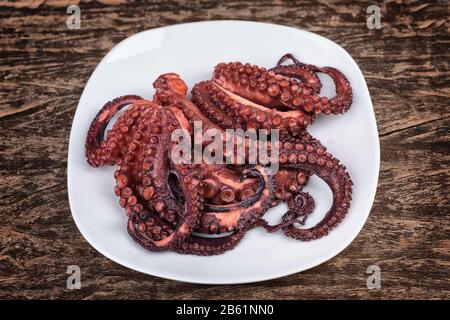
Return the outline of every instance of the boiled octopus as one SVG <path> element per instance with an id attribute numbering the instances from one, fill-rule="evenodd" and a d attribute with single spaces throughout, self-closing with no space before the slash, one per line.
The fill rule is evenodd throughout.
<path id="1" fill-rule="evenodd" d="M 238 62 L 217 64 L 212 79 L 198 83 L 192 89 L 192 99 L 187 98 L 188 89 L 184 81 L 174 72 L 160 75 L 153 84 L 156 91 L 151 101 L 136 95 L 121 96 L 105 104 L 91 123 L 87 136 L 85 150 L 88 163 L 94 167 L 115 164 L 115 193 L 128 218 L 127 229 L 132 239 L 151 252 L 169 250 L 184 254 L 217 255 L 233 248 L 242 240 L 248 230 L 257 227 L 265 228 L 269 232 L 282 231 L 286 236 L 303 241 L 318 239 L 326 235 L 343 220 L 350 206 L 352 190 L 352 182 L 345 168 L 320 142 L 305 130 L 318 114 L 336 114 L 346 112 L 352 103 L 352 91 L 349 81 L 340 71 L 331 67 L 319 67 L 301 62 L 288 53 L 271 70 Z M 219 132 L 214 141 L 218 147 L 230 142 L 233 146 L 244 145 L 243 149 L 234 149 L 222 157 L 245 160 L 242 162 L 193 162 L 191 150 L 178 149 L 181 141 L 196 141 L 197 134 L 204 135 L 211 131 Z M 313 173 L 327 183 L 333 194 L 332 206 L 318 224 L 310 228 L 301 228 L 315 207 L 313 198 L 302 190 Z M 278 141 L 254 141 L 249 138 L 237 139 L 228 134 L 228 129 L 267 130 L 279 129 Z M 289 207 L 278 225 L 270 225 L 264 218 L 266 210 L 285 201 Z M 321 83 L 317 73 L 325 73 L 333 79 L 337 94 L 331 99 L 320 95 Z M 269 156 L 254 163 L 244 162 L 251 154 L 250 146 L 253 141 Z M 110 130 L 105 130 L 112 118 L 126 106 Z M 276 162 L 279 171 L 271 172 L 267 166 Z M 209 142 L 201 142 L 200 147 L 203 152 L 210 147 Z M 201 132 L 194 129 L 201 122 Z M 292 64 L 284 65 L 290 59 Z"/>

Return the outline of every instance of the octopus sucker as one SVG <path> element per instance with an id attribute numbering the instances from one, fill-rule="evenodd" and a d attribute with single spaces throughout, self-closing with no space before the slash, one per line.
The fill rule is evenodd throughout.
<path id="1" fill-rule="evenodd" d="M 262 227 L 269 233 L 283 232 L 287 237 L 302 241 L 318 239 L 326 235 L 342 221 L 350 208 L 353 184 L 345 166 L 338 160 L 316 139 L 308 133 L 307 128 L 320 114 L 345 113 L 352 103 L 352 91 L 349 81 L 341 71 L 332 67 L 319 67 L 301 62 L 290 54 L 285 54 L 272 69 L 240 62 L 220 63 L 215 67 L 211 79 L 202 81 L 193 86 L 191 100 L 187 95 L 188 87 L 177 73 L 162 74 L 152 83 L 156 91 L 151 101 L 135 95 L 122 96 L 106 103 L 93 120 L 87 135 L 85 150 L 87 161 L 91 166 L 116 165 L 114 192 L 127 217 L 127 231 L 133 240 L 149 251 L 166 251 L 207 256 L 221 254 L 234 248 L 251 228 Z M 321 222 L 310 228 L 303 227 L 308 216 L 312 215 L 315 204 L 313 197 L 302 189 L 314 174 L 327 183 L 333 194 L 333 203 Z M 223 146 L 230 143 L 233 147 L 244 146 L 222 153 L 223 162 L 205 161 L 194 161 L 193 149 L 180 149 L 180 141 L 197 143 L 198 136 L 205 136 L 211 129 L 219 134 L 213 140 Z M 257 136 L 254 142 L 250 137 L 232 137 L 227 129 L 264 130 L 270 134 L 277 130 L 280 138 L 276 141 L 266 141 Z M 269 225 L 264 218 L 266 211 L 282 202 L 288 203 L 288 209 L 277 225 Z M 334 80 L 337 95 L 329 99 L 320 95 L 322 85 L 317 73 L 326 73 Z M 251 144 L 255 143 L 266 154 L 256 163 L 250 163 Z M 105 128 L 117 112 L 128 106 L 106 134 Z M 212 156 L 218 149 L 210 149 L 209 141 L 202 141 L 199 145 L 202 152 L 208 151 Z M 275 164 L 279 166 L 275 173 L 268 169 Z M 288 60 L 292 61 L 291 65 L 283 64 Z"/>

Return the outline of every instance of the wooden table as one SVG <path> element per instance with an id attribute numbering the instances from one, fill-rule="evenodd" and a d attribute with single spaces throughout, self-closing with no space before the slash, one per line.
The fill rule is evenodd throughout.
<path id="1" fill-rule="evenodd" d="M 359 4 L 344 0 L 336 4 L 321 3 L 269 1 L 167 1 L 145 4 L 122 4 L 120 0 L 81 3 L 81 30 L 69 30 L 66 26 L 68 0 L 17 0 L 12 2 L 0 0 L 1 34 L 0 45 L 1 103 L 0 107 L 1 149 L 0 298 L 92 299 L 105 298 L 195 299 L 200 298 L 253 299 L 370 298 L 450 298 L 449 179 L 449 96 L 449 6 L 445 0 L 430 4 L 414 1 L 408 4 L 399 4 L 395 1 L 380 2 L 382 29 L 371 30 L 366 25 L 368 2 Z M 311 270 L 275 280 L 252 284 L 215 286 L 189 284 L 152 277 L 124 268 L 102 256 L 85 241 L 72 220 L 67 197 L 66 171 L 69 134 L 78 99 L 88 78 L 102 57 L 119 41 L 139 31 L 161 26 L 207 19 L 232 19 L 253 20 L 282 24 L 318 33 L 342 45 L 359 64 L 366 78 L 375 108 L 381 144 L 381 169 L 377 194 L 371 214 L 361 233 L 349 247 L 335 258 Z M 67 265 L 80 265 L 82 273 L 82 287 L 79 291 L 66 289 Z M 376 264 L 381 268 L 381 289 L 367 289 L 367 267 Z"/>

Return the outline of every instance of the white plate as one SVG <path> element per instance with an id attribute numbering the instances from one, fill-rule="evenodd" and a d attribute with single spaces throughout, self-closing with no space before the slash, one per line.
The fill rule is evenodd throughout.
<path id="1" fill-rule="evenodd" d="M 79 101 L 71 131 L 68 162 L 68 188 L 71 211 L 78 228 L 89 243 L 101 253 L 119 264 L 141 272 L 165 278 L 196 283 L 221 284 L 244 283 L 273 279 L 306 270 L 327 261 L 347 247 L 357 235 L 368 217 L 376 191 L 379 169 L 379 141 L 374 113 L 366 82 L 357 64 L 345 50 L 330 40 L 312 33 L 279 25 L 238 21 L 213 21 L 177 25 L 145 31 L 127 38 L 112 49 L 99 64 L 90 78 Z M 91 121 L 105 102 L 123 94 L 137 94 L 150 99 L 153 95 L 152 83 L 160 73 L 173 72 L 180 74 L 190 88 L 199 81 L 210 78 L 214 66 L 219 62 L 240 61 L 267 67 L 274 66 L 279 58 L 289 51 L 302 61 L 323 66 L 333 66 L 341 70 L 350 80 L 354 94 L 354 103 L 345 115 L 320 117 L 308 130 L 345 164 L 354 183 L 354 193 L 350 211 L 341 224 L 326 237 L 310 242 L 300 242 L 286 237 L 281 233 L 269 234 L 260 228 L 249 231 L 243 241 L 234 249 L 222 255 L 207 257 L 175 254 L 171 252 L 155 253 L 146 251 L 129 237 L 126 230 L 126 217 L 113 192 L 115 181 L 113 177 L 113 167 L 93 168 L 87 165 L 84 153 L 84 145 L 87 131 Z M 320 220 L 331 205 L 331 192 L 323 182 L 314 177 L 307 186 L 315 200 L 317 208 L 308 221 L 308 226 Z M 286 207 L 272 208 L 266 215 L 271 222 L 277 222 Z M 322 78 L 328 96 L 334 89 L 330 78 Z"/>

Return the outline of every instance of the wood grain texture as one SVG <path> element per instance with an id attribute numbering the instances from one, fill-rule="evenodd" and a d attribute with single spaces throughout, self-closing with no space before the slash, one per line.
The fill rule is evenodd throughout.
<path id="1" fill-rule="evenodd" d="M 0 1 L 0 99 L 0 174 L 0 298 L 81 299 L 111 298 L 190 299 L 234 299 L 389 298 L 400 299 L 423 298 L 450 298 L 450 252 L 449 193 L 450 135 L 449 6 L 447 1 L 422 2 L 388 1 L 380 3 L 382 30 L 369 30 L 366 26 L 367 8 L 372 2 L 330 1 L 169 1 L 124 3 L 120 1 L 81 2 L 81 30 L 66 29 L 66 5 L 80 1 L 19 0 L 15 1 Z M 76 106 L 84 85 L 101 58 L 119 41 L 139 31 L 177 23 L 213 19 L 231 19 L 254 20 L 288 25 L 321 34 L 343 46 L 359 64 L 366 78 L 375 109 L 381 144 L 381 169 L 378 189 L 371 215 L 359 236 L 346 250 L 326 263 L 305 272 L 274 280 L 254 284 L 215 286 L 188 284 L 151 277 L 119 266 L 95 251 L 83 238 L 72 220 L 67 198 L 66 171 L 69 133 Z M 82 290 L 66 289 L 66 267 L 73 263 L 82 268 Z M 366 286 L 366 268 L 374 264 L 380 266 L 382 274 L 381 290 L 368 290 Z"/>

